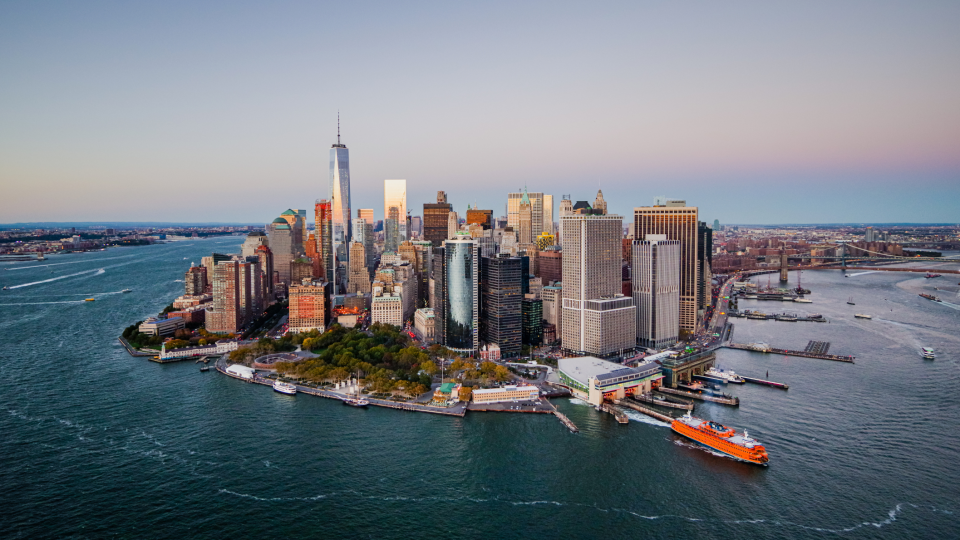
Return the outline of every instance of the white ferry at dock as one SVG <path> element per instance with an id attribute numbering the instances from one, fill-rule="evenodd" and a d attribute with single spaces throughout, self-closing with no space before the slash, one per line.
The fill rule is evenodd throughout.
<path id="1" fill-rule="evenodd" d="M 297 389 L 294 384 L 288 383 L 278 380 L 276 380 L 273 384 L 274 391 L 288 395 L 294 395 L 297 393 Z"/>

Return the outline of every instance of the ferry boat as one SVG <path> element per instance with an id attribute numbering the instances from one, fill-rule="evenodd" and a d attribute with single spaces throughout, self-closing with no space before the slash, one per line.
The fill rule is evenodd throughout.
<path id="1" fill-rule="evenodd" d="M 704 374 L 712 378 L 719 379 L 725 382 L 737 384 L 745 384 L 745 381 L 732 370 L 728 371 L 711 366 Z"/>
<path id="2" fill-rule="evenodd" d="M 289 395 L 295 395 L 297 392 L 296 386 L 294 384 L 283 382 L 277 379 L 273 384 L 273 389 L 277 392 Z"/>
<path id="3" fill-rule="evenodd" d="M 812 313 L 807 316 L 807 318 L 812 319 L 822 319 L 823 315 L 818 313 Z"/>
<path id="4" fill-rule="evenodd" d="M 920 293 L 919 296 L 932 301 L 939 302 L 943 302 L 940 298 L 933 295 L 922 293 Z"/>
<path id="5" fill-rule="evenodd" d="M 95 298 L 88 298 L 84 300 L 87 302 L 91 302 L 95 301 Z"/>
<path id="6" fill-rule="evenodd" d="M 931 360 L 935 359 L 934 349 L 927 347 L 923 347 L 920 352 L 921 356 L 925 359 Z"/>
<path id="7" fill-rule="evenodd" d="M 872 317 L 871 315 L 863 314 L 854 314 L 855 318 L 868 319 L 872 319 Z"/>
<path id="8" fill-rule="evenodd" d="M 674 420 L 671 425 L 673 431 L 703 445 L 740 460 L 765 466 L 769 463 L 769 458 L 764 446 L 756 440 L 749 437 L 746 430 L 740 435 L 733 429 L 713 421 L 709 421 L 694 417 L 689 412 L 682 417 Z"/>
<path id="9" fill-rule="evenodd" d="M 368 406 L 370 402 L 368 400 L 361 398 L 345 398 L 342 400 L 344 405 L 347 405 L 360 408 L 363 408 Z"/>

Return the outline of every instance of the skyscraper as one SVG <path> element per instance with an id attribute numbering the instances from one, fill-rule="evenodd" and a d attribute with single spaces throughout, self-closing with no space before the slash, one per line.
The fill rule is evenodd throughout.
<path id="1" fill-rule="evenodd" d="M 477 245 L 469 235 L 459 234 L 454 238 L 446 241 L 445 287 L 446 291 L 444 313 L 446 319 L 445 330 L 445 346 L 456 352 L 472 356 L 478 350 L 479 316 L 480 303 L 478 298 L 479 266 Z"/>
<path id="2" fill-rule="evenodd" d="M 435 248 L 441 246 L 442 242 L 448 238 L 448 217 L 452 207 L 447 201 L 446 195 L 444 191 L 437 191 L 437 203 L 425 203 L 423 206 L 423 239 L 432 243 Z"/>
<path id="3" fill-rule="evenodd" d="M 607 204 L 603 197 L 602 191 L 599 189 L 592 208 L 595 210 L 599 210 L 603 214 L 607 214 Z"/>
<path id="4" fill-rule="evenodd" d="M 697 327 L 699 265 L 697 257 L 698 251 L 698 207 L 686 207 L 682 201 L 664 200 L 666 206 L 638 207 L 634 209 L 634 239 L 643 239 L 649 234 L 665 234 L 668 240 L 679 240 L 681 249 L 680 262 L 680 329 L 687 331 L 695 331 Z"/>
<path id="5" fill-rule="evenodd" d="M 583 213 L 561 217 L 561 221 L 565 238 L 563 257 L 562 347 L 570 351 L 601 356 L 636 347 L 636 314 L 633 299 L 621 294 L 621 252 L 622 218 L 617 215 L 602 215 Z"/>
<path id="6" fill-rule="evenodd" d="M 339 122 L 338 116 L 338 128 L 337 143 L 332 146 L 330 152 L 330 185 L 331 217 L 333 238 L 332 239 L 334 250 L 338 249 L 345 244 L 348 239 L 352 237 L 350 220 L 352 215 L 351 206 L 351 193 L 349 163 L 349 152 L 347 146 L 340 143 Z"/>
<path id="7" fill-rule="evenodd" d="M 315 238 L 317 243 L 316 250 L 321 262 L 322 275 L 324 280 L 332 283 L 334 279 L 334 254 L 332 212 L 333 205 L 327 199 L 321 199 L 316 202 L 315 207 Z"/>
<path id="8" fill-rule="evenodd" d="M 367 223 L 372 226 L 375 224 L 374 219 L 374 209 L 358 209 L 358 218 L 362 219 Z"/>
<path id="9" fill-rule="evenodd" d="M 391 219 L 391 209 L 396 207 L 397 236 L 397 244 L 409 238 L 407 227 L 406 184 L 406 179 L 398 179 L 396 180 L 384 180 L 384 215 L 387 219 Z"/>
<path id="10" fill-rule="evenodd" d="M 459 230 L 459 217 L 456 211 L 451 211 L 448 213 L 447 230 L 447 235 L 446 239 L 453 239 L 456 235 Z"/>
<path id="11" fill-rule="evenodd" d="M 492 210 L 482 210 L 475 207 L 471 208 L 468 207 L 466 215 L 466 225 L 475 224 L 481 225 L 483 229 L 492 229 Z"/>
<path id="12" fill-rule="evenodd" d="M 398 222 L 400 215 L 398 206 L 390 206 L 386 212 L 386 218 L 384 221 L 384 251 L 396 252 L 400 241 L 400 234 Z"/>
<path id="13" fill-rule="evenodd" d="M 483 340 L 488 344 L 495 344 L 500 347 L 502 355 L 506 357 L 517 356 L 521 353 L 522 327 L 522 270 L 520 258 L 503 254 L 495 257 L 480 257 L 480 266 L 482 289 L 482 306 L 481 323 Z"/>
<path id="14" fill-rule="evenodd" d="M 698 310 L 702 312 L 710 306 L 712 298 L 712 257 L 713 243 L 712 238 L 713 230 L 704 222 L 699 222 L 698 227 L 697 263 L 698 267 L 697 292 L 698 296 Z"/>
<path id="15" fill-rule="evenodd" d="M 522 246 L 527 246 L 531 244 L 536 236 L 533 230 L 534 226 L 533 215 L 533 207 L 526 191 L 525 190 L 518 206 L 518 243 Z"/>
<path id="16" fill-rule="evenodd" d="M 553 220 L 554 216 L 553 208 L 553 195 L 548 194 L 544 194 L 542 206 L 543 206 L 542 221 L 542 230 L 535 233 L 539 234 L 545 232 L 552 234 L 554 234 L 554 224 Z"/>
<path id="17" fill-rule="evenodd" d="M 241 291 L 239 261 L 221 261 L 213 267 L 213 305 L 208 311 L 206 318 L 206 329 L 213 333 L 235 333 L 244 323 L 240 300 Z"/>
<path id="18" fill-rule="evenodd" d="M 270 248 L 274 255 L 274 268 L 279 274 L 280 282 L 290 285 L 290 263 L 304 253 L 302 247 L 302 232 L 300 228 L 299 220 L 294 220 L 292 226 L 282 217 L 278 217 L 271 223 L 267 225 L 267 232 Z"/>
<path id="19" fill-rule="evenodd" d="M 680 299 L 680 258 L 681 246 L 679 241 L 667 239 L 666 235 L 649 234 L 644 240 L 633 240 L 632 245 L 632 284 L 634 301 L 637 307 L 637 330 L 638 342 L 641 346 L 659 349 L 675 344 L 679 335 Z"/>
<path id="20" fill-rule="evenodd" d="M 573 214 L 573 207 L 572 202 L 568 195 L 565 195 L 561 200 L 559 208 L 559 225 L 557 242 L 558 240 L 558 245 L 563 246 L 563 222 L 562 217 Z"/>
<path id="21" fill-rule="evenodd" d="M 539 192 L 528 192 L 525 188 L 522 192 L 508 193 L 507 210 L 508 226 L 512 227 L 519 232 L 520 220 L 520 207 L 525 195 L 531 206 L 531 224 L 534 237 L 543 231 L 543 193 Z"/>
<path id="22" fill-rule="evenodd" d="M 373 226 L 360 217 L 354 220 L 353 227 L 354 241 L 360 242 L 364 248 L 364 266 L 368 269 L 368 274 L 375 263 L 374 258 L 374 249 Z M 352 264 L 353 256 L 351 252 L 350 264 Z"/>
<path id="23" fill-rule="evenodd" d="M 350 246 L 350 253 L 347 294 L 353 293 L 364 294 L 371 292 L 371 282 L 365 259 L 365 249 L 362 243 L 354 241 Z M 361 232 L 354 228 L 355 234 Z"/>

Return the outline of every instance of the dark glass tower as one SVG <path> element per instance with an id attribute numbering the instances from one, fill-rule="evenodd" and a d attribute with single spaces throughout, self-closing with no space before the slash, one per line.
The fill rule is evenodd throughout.
<path id="1" fill-rule="evenodd" d="M 521 351 L 522 329 L 522 259 L 503 254 L 497 257 L 481 257 L 482 307 L 482 317 L 483 339 L 488 344 L 497 344 L 500 348 L 502 357 L 511 357 L 519 355 Z"/>

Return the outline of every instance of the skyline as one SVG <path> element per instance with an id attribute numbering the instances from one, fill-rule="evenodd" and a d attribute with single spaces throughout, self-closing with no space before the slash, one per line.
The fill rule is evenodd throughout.
<path id="1" fill-rule="evenodd" d="M 341 140 L 351 151 L 351 208 L 373 208 L 380 221 L 384 179 L 406 178 L 408 207 L 414 216 L 443 189 L 458 213 L 474 203 L 503 216 L 508 193 L 523 187 L 554 195 L 555 209 L 563 193 L 588 202 L 602 188 L 612 213 L 628 216 L 660 195 L 684 199 L 708 222 L 752 224 L 803 223 L 950 223 L 960 212 L 960 44 L 960 6 L 950 3 L 876 5 L 855 1 L 842 5 L 766 6 L 757 2 L 725 6 L 616 5 L 584 10 L 571 6 L 512 6 L 508 18 L 496 6 L 366 7 L 285 6 L 282 11 L 253 5 L 158 6 L 6 4 L 0 7 L 0 67 L 9 75 L 0 85 L 0 179 L 7 195 L 0 202 L 0 222 L 130 221 L 266 223 L 286 208 L 305 208 L 330 193 L 328 151 L 336 139 L 337 109 L 341 114 Z M 316 24 L 335 15 L 341 25 Z"/>

